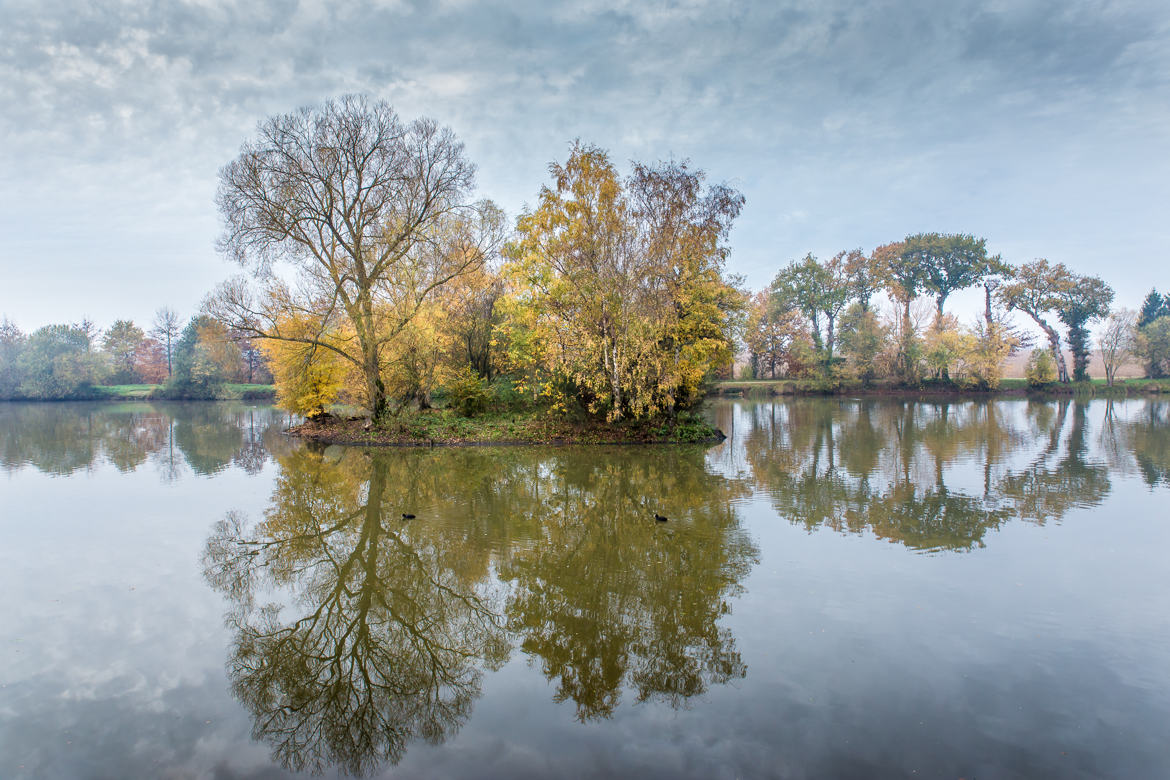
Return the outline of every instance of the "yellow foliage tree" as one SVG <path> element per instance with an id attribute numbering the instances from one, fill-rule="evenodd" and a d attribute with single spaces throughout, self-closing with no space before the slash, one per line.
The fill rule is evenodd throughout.
<path id="1" fill-rule="evenodd" d="M 330 338 L 325 334 L 315 334 L 312 323 L 306 319 L 287 318 L 279 324 L 285 333 L 306 332 L 305 341 L 279 340 L 264 340 L 259 343 L 267 359 L 274 378 L 279 406 L 295 413 L 311 416 L 323 414 L 326 406 L 336 402 L 347 382 L 347 374 L 353 373 L 336 352 L 309 341 L 306 336 L 312 330 L 315 341 Z"/>
<path id="2" fill-rule="evenodd" d="M 452 375 L 452 342 L 446 324 L 449 318 L 440 303 L 427 303 L 422 306 L 407 326 L 403 328 L 396 340 L 388 343 L 384 356 L 386 363 L 383 373 L 388 398 L 402 405 L 417 401 L 420 408 L 429 408 L 432 392 Z M 402 406 L 391 406 L 392 413 L 397 413 Z"/>
<path id="3" fill-rule="evenodd" d="M 977 343 L 975 337 L 964 329 L 954 315 L 942 314 L 937 316 L 933 325 L 928 331 L 924 340 L 923 358 L 936 379 L 951 379 L 960 384 L 968 383 L 970 376 L 970 364 L 977 350 Z"/>
<path id="4" fill-rule="evenodd" d="M 685 163 L 668 163 L 653 167 L 635 164 L 633 174 L 623 183 L 604 149 L 575 143 L 566 164 L 550 166 L 554 186 L 542 188 L 537 209 L 522 214 L 505 273 L 511 283 L 510 296 L 500 305 L 505 319 L 498 338 L 510 367 L 521 369 L 528 387 L 536 388 L 561 408 L 573 403 L 611 420 L 669 415 L 698 401 L 703 381 L 717 367 L 728 363 L 744 308 L 744 295 L 723 277 L 727 234 L 744 201 L 740 194 L 723 185 L 703 187 L 703 173 L 690 170 Z"/>

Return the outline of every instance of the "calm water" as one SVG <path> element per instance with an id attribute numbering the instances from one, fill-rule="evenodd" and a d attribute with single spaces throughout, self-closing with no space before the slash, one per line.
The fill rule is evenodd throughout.
<path id="1" fill-rule="evenodd" d="M 715 448 L 506 448 L 377 451 L 304 447 L 280 435 L 286 418 L 269 408 L 228 405 L 0 405 L 0 778 L 275 778 L 298 772 L 406 777 L 519 777 L 621 775 L 644 777 L 1166 777 L 1170 769 L 1170 403 L 1155 401 L 917 403 L 797 399 L 778 403 L 720 402 L 710 412 L 731 438 Z"/>

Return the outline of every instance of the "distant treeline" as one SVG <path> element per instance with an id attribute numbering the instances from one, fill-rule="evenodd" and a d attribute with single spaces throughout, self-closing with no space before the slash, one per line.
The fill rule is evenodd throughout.
<path id="1" fill-rule="evenodd" d="M 164 398 L 221 398 L 225 383 L 271 383 L 272 377 L 253 342 L 203 314 L 192 317 L 185 326 L 174 312 L 165 308 L 159 310 L 149 332 L 129 320 L 119 320 L 103 332 L 87 319 L 75 324 L 51 324 L 26 335 L 10 320 L 0 320 L 0 399 L 67 400 L 104 397 L 101 386 L 136 384 L 159 385 L 152 395 Z"/>
<path id="2" fill-rule="evenodd" d="M 1025 376 L 1033 385 L 1088 380 L 1089 356 L 1096 345 L 1111 384 L 1119 367 L 1134 358 L 1143 360 L 1150 377 L 1164 377 L 1170 368 L 1170 300 L 1151 290 L 1140 313 L 1111 309 L 1115 291 L 1099 277 L 1076 274 L 1062 264 L 1040 259 L 1014 266 L 986 253 L 985 239 L 963 234 L 921 233 L 878 247 L 868 254 L 859 249 L 845 251 L 824 262 L 810 255 L 783 268 L 769 287 L 753 296 L 744 333 L 748 360 L 740 378 L 799 378 L 819 381 L 827 390 L 844 382 L 884 380 L 916 385 L 932 382 L 984 389 L 998 388 L 1008 358 L 1031 345 L 1031 337 L 1010 320 L 1011 312 L 1023 313 L 1044 333 L 1046 348 L 1032 350 Z M 969 327 L 944 310 L 947 299 L 956 291 L 981 286 L 984 299 L 984 315 Z M 1095 346 L 1090 340 L 1090 327 L 1099 320 L 1107 321 Z M 875 296 L 884 296 L 893 306 L 874 307 Z M 1064 360 L 1064 347 L 1072 354 L 1073 370 L 1069 372 Z"/>

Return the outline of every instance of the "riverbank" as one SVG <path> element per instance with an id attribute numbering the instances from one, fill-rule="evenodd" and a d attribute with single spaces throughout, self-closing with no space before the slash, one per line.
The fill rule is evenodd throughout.
<path id="1" fill-rule="evenodd" d="M 860 382 L 845 382 L 832 386 L 816 380 L 783 380 L 738 380 L 718 382 L 711 387 L 710 395 L 720 397 L 836 396 L 841 395 L 875 397 L 940 397 L 975 398 L 1013 396 L 1054 396 L 1123 397 L 1135 395 L 1170 394 L 1170 379 L 1135 379 L 1119 380 L 1111 387 L 1102 379 L 1066 384 L 1055 383 L 1036 388 L 1030 387 L 1024 379 L 1004 379 L 999 389 L 983 390 L 939 382 L 926 382 L 915 385 L 893 382 L 877 382 L 867 385 Z"/>
<path id="2" fill-rule="evenodd" d="M 326 444 L 337 444 L 398 447 L 555 444 L 659 444 L 718 443 L 726 437 L 698 415 L 684 415 L 674 422 L 666 420 L 636 423 L 607 423 L 590 420 L 568 420 L 550 415 L 547 411 L 507 412 L 463 418 L 447 408 L 406 413 L 375 425 L 363 417 L 346 418 L 331 416 L 317 420 L 309 420 L 288 430 L 289 435 Z"/>
<path id="3" fill-rule="evenodd" d="M 127 385 L 101 385 L 91 387 L 84 391 L 66 398 L 40 398 L 30 397 L 0 398 L 0 400 L 28 402 L 83 401 L 196 400 L 207 401 L 233 401 L 237 400 L 260 401 L 274 401 L 276 396 L 274 385 L 228 383 L 210 392 L 196 392 L 168 389 L 166 385 L 139 384 Z"/>

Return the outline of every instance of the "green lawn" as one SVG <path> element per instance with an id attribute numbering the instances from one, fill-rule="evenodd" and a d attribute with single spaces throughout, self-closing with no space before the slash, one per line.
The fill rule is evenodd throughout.
<path id="1" fill-rule="evenodd" d="M 151 392 L 158 387 L 157 385 L 143 384 L 130 384 L 126 385 L 121 385 L 99 386 L 95 388 L 101 394 L 112 398 L 141 399 L 148 397 Z"/>
<path id="2" fill-rule="evenodd" d="M 949 393 L 960 394 L 980 391 L 968 391 L 953 387 L 928 383 L 918 386 L 904 386 L 889 380 L 878 381 L 867 387 L 858 382 L 845 382 L 838 389 L 829 391 L 815 380 L 780 379 L 776 380 L 728 380 L 715 383 L 710 391 L 714 395 L 742 395 L 746 397 L 763 397 L 781 395 L 854 394 L 885 394 L 902 392 L 919 393 Z M 1054 384 L 1044 389 L 1045 392 L 1060 394 L 1123 395 L 1155 393 L 1170 393 L 1170 379 L 1132 379 L 1118 380 L 1111 389 L 1103 378 L 1096 378 L 1089 381 L 1067 385 Z M 998 391 L 1018 393 L 1029 389 L 1026 380 L 1019 378 L 1004 378 Z"/>
<path id="3" fill-rule="evenodd" d="M 161 385 L 141 384 L 129 384 L 125 385 L 115 385 L 99 386 L 94 389 L 103 397 L 114 399 L 139 400 L 149 398 L 154 391 L 162 387 Z M 275 395 L 275 385 L 248 383 L 231 383 L 224 385 L 224 399 L 253 398 L 265 395 Z"/>

